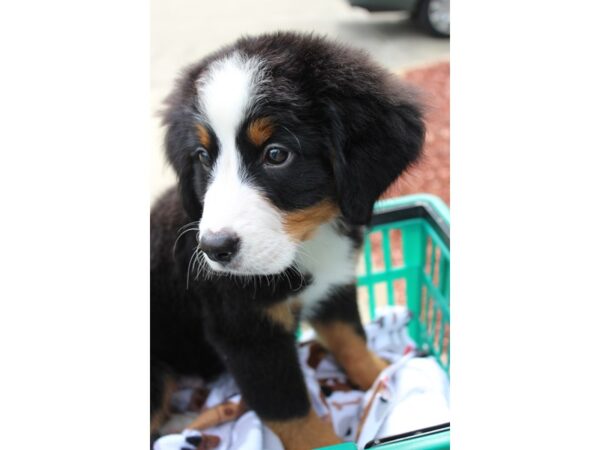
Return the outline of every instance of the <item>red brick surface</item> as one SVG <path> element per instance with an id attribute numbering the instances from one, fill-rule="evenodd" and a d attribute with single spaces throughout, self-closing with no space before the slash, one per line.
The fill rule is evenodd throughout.
<path id="1" fill-rule="evenodd" d="M 450 205 L 450 172 L 449 149 L 450 136 L 449 99 L 449 63 L 441 62 L 430 66 L 409 71 L 404 74 L 403 78 L 420 89 L 427 107 L 426 118 L 427 128 L 424 155 L 421 161 L 407 172 L 388 189 L 382 198 L 387 198 L 402 195 L 425 192 L 437 195 Z"/>

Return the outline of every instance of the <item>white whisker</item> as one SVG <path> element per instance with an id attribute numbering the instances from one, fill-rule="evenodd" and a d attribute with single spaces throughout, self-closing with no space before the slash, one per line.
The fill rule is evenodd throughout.
<path id="1" fill-rule="evenodd" d="M 172 253 L 174 254 L 176 249 L 176 247 L 181 237 L 182 237 L 187 233 L 194 230 L 199 231 L 199 221 L 193 221 L 184 225 L 177 230 L 178 231 L 178 235 L 173 245 Z"/>
<path id="2" fill-rule="evenodd" d="M 192 254 L 188 263 L 186 274 L 186 290 L 190 289 L 189 288 L 189 277 L 190 267 L 196 255 L 199 250 L 199 248 L 196 248 Z"/>

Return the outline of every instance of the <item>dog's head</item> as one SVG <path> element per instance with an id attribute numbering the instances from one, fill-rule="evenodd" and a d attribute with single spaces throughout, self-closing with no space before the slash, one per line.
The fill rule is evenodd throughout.
<path id="1" fill-rule="evenodd" d="M 419 155 L 424 136 L 422 114 L 410 91 L 393 76 L 371 62 L 364 53 L 312 36 L 288 33 L 279 33 L 253 38 L 244 38 L 188 69 L 169 98 L 165 115 L 167 155 L 178 175 L 183 205 L 192 220 L 199 220 L 199 243 L 212 270 L 241 274 L 271 274 L 283 271 L 294 262 L 299 243 L 309 238 L 319 226 L 340 216 L 350 224 L 361 225 L 369 223 L 373 204 L 384 191 Z"/>

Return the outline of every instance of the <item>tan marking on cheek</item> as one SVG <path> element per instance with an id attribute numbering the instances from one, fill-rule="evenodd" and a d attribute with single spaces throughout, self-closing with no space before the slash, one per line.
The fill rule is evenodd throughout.
<path id="1" fill-rule="evenodd" d="M 211 142 L 210 135 L 207 129 L 202 125 L 198 124 L 196 128 L 197 128 L 197 135 L 200 142 L 204 147 L 207 150 L 210 146 Z"/>
<path id="2" fill-rule="evenodd" d="M 324 346 L 333 354 L 336 359 L 345 370 L 350 380 L 364 390 L 368 390 L 382 370 L 389 364 L 380 358 L 369 350 L 365 340 L 354 330 L 353 326 L 347 323 L 339 321 L 325 324 L 317 322 L 311 322 L 312 325 Z"/>
<path id="3" fill-rule="evenodd" d="M 331 423 L 319 418 L 315 411 L 311 409 L 307 416 L 284 421 L 265 421 L 266 425 L 279 437 L 282 442 L 285 449 L 294 450 L 311 450 L 317 448 L 336 444 L 341 442 L 340 438 L 336 436 Z"/>
<path id="4" fill-rule="evenodd" d="M 296 300 L 292 300 L 290 301 L 280 302 L 266 309 L 265 313 L 270 320 L 281 325 L 286 330 L 290 332 L 294 331 L 297 325 L 297 317 L 299 316 L 300 308 L 300 303 Z"/>
<path id="5" fill-rule="evenodd" d="M 324 200 L 316 205 L 305 209 L 288 213 L 284 215 L 284 228 L 287 234 L 293 239 L 299 241 L 304 241 L 310 238 L 319 226 L 332 220 L 339 214 L 339 209 L 334 203 L 328 200 Z"/>
<path id="6" fill-rule="evenodd" d="M 260 146 L 270 138 L 273 133 L 274 129 L 274 125 L 270 118 L 266 117 L 257 119 L 251 122 L 247 129 L 247 134 L 250 141 L 256 146 Z"/>

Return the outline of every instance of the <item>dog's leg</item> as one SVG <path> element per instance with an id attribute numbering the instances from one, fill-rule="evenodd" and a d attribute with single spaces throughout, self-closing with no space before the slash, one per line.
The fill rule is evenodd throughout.
<path id="1" fill-rule="evenodd" d="M 367 349 L 365 334 L 360 318 L 357 302 L 355 285 L 348 285 L 337 289 L 310 314 L 310 322 L 325 347 L 329 349 L 339 363 L 345 370 L 350 380 L 364 390 L 369 389 L 379 374 L 389 364 Z"/>
<path id="2" fill-rule="evenodd" d="M 308 450 L 341 442 L 334 432 L 331 424 L 321 420 L 312 409 L 301 369 L 298 360 L 294 331 L 295 321 L 291 312 L 285 305 L 279 304 L 269 308 L 253 308 L 245 304 L 239 315 L 233 311 L 237 307 L 221 304 L 221 314 L 214 310 L 207 323 L 210 339 L 219 350 L 229 370 L 241 390 L 242 397 L 248 406 L 279 436 L 286 450 Z"/>
<path id="3" fill-rule="evenodd" d="M 150 394 L 151 408 L 151 434 L 155 436 L 160 427 L 168 418 L 170 414 L 170 403 L 171 397 L 175 389 L 175 380 L 171 372 L 166 365 L 151 357 L 151 361 L 150 386 L 151 390 Z"/>
<path id="4" fill-rule="evenodd" d="M 331 424 L 324 421 L 319 418 L 313 409 L 310 409 L 308 414 L 302 417 L 285 420 L 281 421 L 277 420 L 265 420 L 266 425 L 280 438 L 286 450 L 311 450 L 320 447 L 341 443 L 341 441 L 335 434 Z"/>

